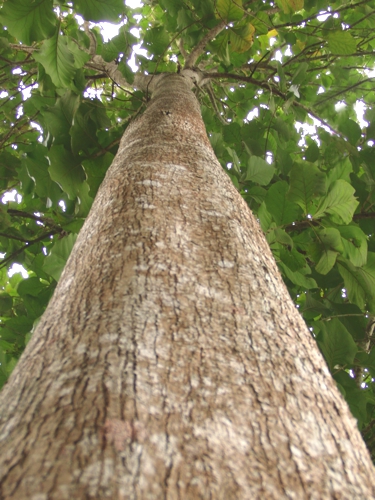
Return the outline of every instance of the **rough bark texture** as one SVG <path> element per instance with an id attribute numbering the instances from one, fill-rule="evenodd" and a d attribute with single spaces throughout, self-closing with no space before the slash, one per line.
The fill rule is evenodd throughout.
<path id="1" fill-rule="evenodd" d="M 118 154 L 106 177 L 49 306 L 1 397 L 0 499 L 9 500 L 119 499 L 123 500 L 276 499 L 374 499 L 375 475 L 367 450 L 313 340 L 287 292 L 261 230 L 245 204 L 216 159 L 207 138 L 198 105 L 187 78 L 175 75 L 160 80 L 147 111 L 126 130 Z"/>

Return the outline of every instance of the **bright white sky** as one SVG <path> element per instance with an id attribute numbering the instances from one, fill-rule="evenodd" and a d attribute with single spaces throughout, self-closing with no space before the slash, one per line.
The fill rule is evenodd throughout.
<path id="1" fill-rule="evenodd" d="M 119 28 L 122 26 L 118 24 L 117 25 L 106 22 L 101 22 L 103 23 L 99 23 L 101 30 L 102 35 L 105 41 L 109 40 L 118 34 Z M 134 53 L 140 54 L 146 56 L 148 52 L 143 49 L 140 49 L 140 46 L 134 46 L 132 55 L 128 63 L 132 70 L 136 72 L 138 68 L 135 63 Z M 139 0 L 125 0 L 125 4 L 130 7 L 133 8 L 141 7 L 144 4 Z M 131 31 L 134 36 L 139 36 L 138 30 L 134 27 Z"/>
<path id="2" fill-rule="evenodd" d="M 142 6 L 142 2 L 139 0 L 125 0 L 125 4 L 130 7 L 132 8 L 136 8 Z"/>
<path id="3" fill-rule="evenodd" d="M 110 23 L 104 22 L 103 22 L 98 25 L 101 27 L 103 38 L 104 38 L 106 42 L 107 40 L 112 38 L 118 34 L 118 32 L 120 25 L 115 25 Z M 125 0 L 125 3 L 128 7 L 133 8 L 141 7 L 143 3 L 139 0 Z"/>

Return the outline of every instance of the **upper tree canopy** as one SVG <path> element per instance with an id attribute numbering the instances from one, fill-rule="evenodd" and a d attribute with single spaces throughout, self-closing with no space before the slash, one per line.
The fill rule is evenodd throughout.
<path id="1" fill-rule="evenodd" d="M 14 193 L 14 201 L 7 195 L 0 207 L 0 252 L 3 257 L 0 272 L 0 377 L 3 384 L 15 364 L 52 293 L 73 244 L 127 125 L 144 108 L 158 73 L 192 70 L 196 81 L 195 89 L 214 151 L 261 224 L 291 294 L 316 339 L 339 386 L 345 396 L 371 450 L 375 415 L 375 388 L 371 377 L 375 375 L 375 349 L 371 339 L 375 309 L 375 116 L 373 84 L 375 49 L 375 0 L 352 2 L 312 0 L 145 0 L 143 6 L 133 9 L 120 0 L 5 0 L 0 11 L 0 76 L 2 85 L 0 115 L 0 193 Z M 118 24 L 118 35 L 106 42 L 101 33 L 101 20 Z M 148 51 L 134 57 L 139 70 L 136 76 L 129 64 L 135 44 Z M 27 280 L 18 273 L 9 278 L 8 271 L 14 263 L 21 263 L 28 273 Z"/>

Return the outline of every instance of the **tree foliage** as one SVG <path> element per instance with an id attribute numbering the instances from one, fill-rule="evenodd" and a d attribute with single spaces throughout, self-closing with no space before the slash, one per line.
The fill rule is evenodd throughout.
<path id="1" fill-rule="evenodd" d="M 149 97 L 148 92 L 131 88 L 136 76 L 128 63 L 137 44 L 145 50 L 134 57 L 140 73 L 151 75 L 193 67 L 202 73 L 202 83 L 195 86 L 210 139 L 217 157 L 259 221 L 291 295 L 314 336 L 339 387 L 347 401 L 374 457 L 375 387 L 375 349 L 372 337 L 375 311 L 375 113 L 373 88 L 375 49 L 375 0 L 352 2 L 312 0 L 144 0 L 142 7 L 130 8 L 120 0 L 6 0 L 0 11 L 0 77 L 2 85 L 0 115 L 0 187 L 3 199 L 0 209 L 0 267 L 0 383 L 5 383 L 48 302 L 100 184 L 116 152 L 121 137 L 128 124 L 141 112 Z M 119 33 L 107 42 L 102 37 L 100 21 L 116 22 Z M 7 273 L 15 262 L 25 267 L 28 277 Z M 363 119 L 358 119 L 358 104 L 364 111 Z"/>

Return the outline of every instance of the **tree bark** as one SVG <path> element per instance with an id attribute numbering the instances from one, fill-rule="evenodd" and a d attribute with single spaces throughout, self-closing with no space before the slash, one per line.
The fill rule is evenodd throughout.
<path id="1" fill-rule="evenodd" d="M 117 155 L 106 176 L 49 305 L 23 355 L 1 395 L 0 472 L 0 499 L 9 500 L 119 499 L 123 500 L 276 499 L 374 499 L 375 474 L 371 461 L 350 412 L 335 385 L 311 335 L 290 298 L 259 225 L 217 161 L 208 140 L 189 78 L 173 75 L 159 80 L 146 112 L 127 128 Z"/>

